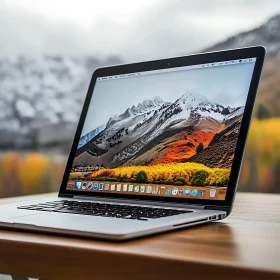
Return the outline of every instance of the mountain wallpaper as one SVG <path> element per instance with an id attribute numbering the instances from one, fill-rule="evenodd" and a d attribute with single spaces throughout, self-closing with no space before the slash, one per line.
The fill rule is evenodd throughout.
<path id="1" fill-rule="evenodd" d="M 133 181 L 147 183 L 156 183 L 176 185 L 199 185 L 226 186 L 228 181 L 244 107 L 227 107 L 211 102 L 204 96 L 194 92 L 188 91 L 173 102 L 167 102 L 157 96 L 138 104 L 134 104 L 119 115 L 109 118 L 103 130 L 96 134 L 96 129 L 87 134 L 95 135 L 86 142 L 82 136 L 80 141 L 73 165 L 72 178 L 80 171 L 88 178 L 110 181 Z M 206 175 L 202 181 L 195 182 L 194 177 L 202 172 Z"/>

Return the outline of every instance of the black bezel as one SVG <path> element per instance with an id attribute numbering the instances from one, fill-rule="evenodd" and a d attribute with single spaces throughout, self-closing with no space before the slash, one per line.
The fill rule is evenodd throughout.
<path id="1" fill-rule="evenodd" d="M 72 146 L 59 192 L 60 197 L 72 195 L 82 195 L 104 197 L 125 198 L 141 200 L 147 200 L 205 205 L 206 206 L 221 206 L 231 208 L 233 202 L 236 189 L 244 151 L 252 114 L 255 99 L 264 59 L 265 53 L 265 48 L 261 46 L 208 53 L 200 54 L 145 62 L 107 67 L 98 69 L 93 73 L 85 101 Z M 171 68 L 183 66 L 193 65 L 230 60 L 251 58 L 257 57 L 255 64 L 246 104 L 240 130 L 239 136 L 237 141 L 236 152 L 233 163 L 225 200 L 216 200 L 196 199 L 184 198 L 162 197 L 139 195 L 120 194 L 116 193 L 94 192 L 74 191 L 66 190 L 67 183 L 81 133 L 96 81 L 98 77 L 117 75 L 145 71 Z"/>

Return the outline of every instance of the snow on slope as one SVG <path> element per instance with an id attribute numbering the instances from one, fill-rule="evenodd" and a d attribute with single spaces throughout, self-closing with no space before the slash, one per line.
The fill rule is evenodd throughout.
<path id="1" fill-rule="evenodd" d="M 78 148 L 82 147 L 83 146 L 87 143 L 94 137 L 98 134 L 105 129 L 105 127 L 107 126 L 104 125 L 100 126 L 94 129 L 81 137 L 78 144 Z"/>
<path id="2" fill-rule="evenodd" d="M 169 104 L 167 102 L 163 102 L 163 100 L 159 97 L 155 97 L 150 100 L 145 100 L 141 103 L 140 103 L 136 106 L 134 105 L 130 108 L 129 108 L 123 113 L 119 115 L 111 117 L 108 121 L 106 127 L 107 128 L 111 126 L 116 123 L 131 117 L 136 117 L 134 116 L 143 114 L 147 113 L 151 114 L 150 113 L 158 109 L 163 105 Z"/>
<path id="3" fill-rule="evenodd" d="M 136 111 L 142 106 L 133 106 L 120 115 L 109 119 L 105 129 L 93 139 L 93 145 L 104 150 L 104 154 L 100 156 L 98 160 L 101 160 L 102 156 L 108 158 L 108 153 L 112 154 L 111 164 L 116 164 L 130 158 L 143 148 L 147 144 L 165 131 L 177 129 L 181 126 L 195 126 L 202 119 L 214 119 L 221 122 L 229 115 L 228 120 L 243 111 L 236 108 L 224 107 L 218 104 L 210 102 L 207 98 L 199 94 L 191 92 L 187 92 L 172 103 L 165 102 L 157 98 L 158 104 L 154 99 L 145 101 L 140 104 L 149 104 L 149 107 L 144 106 L 145 110 Z"/>
<path id="4" fill-rule="evenodd" d="M 1 79 L 0 88 L 0 131 L 23 131 L 27 132 L 35 128 L 61 123 L 71 123 L 75 124 L 78 120 L 92 72 L 98 67 L 108 64 L 115 64 L 121 61 L 112 58 L 106 61 L 101 61 L 92 57 L 86 56 L 82 56 L 78 58 L 66 56 L 32 55 L 19 55 L 19 56 L 0 58 L 0 75 Z"/>
<path id="5" fill-rule="evenodd" d="M 251 30 L 241 33 L 231 37 L 226 40 L 204 50 L 205 51 L 213 51 L 229 49 L 260 45 L 265 46 L 268 56 L 280 56 L 280 35 L 279 31 L 280 25 L 280 14 L 279 14 L 272 17 L 266 22 L 260 26 Z"/>

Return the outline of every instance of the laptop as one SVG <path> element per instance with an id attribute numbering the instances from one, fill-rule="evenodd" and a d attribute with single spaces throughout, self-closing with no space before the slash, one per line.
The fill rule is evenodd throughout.
<path id="1" fill-rule="evenodd" d="M 115 240 L 124 240 L 221 220 L 227 217 L 232 210 L 247 135 L 266 49 L 260 46 L 246 48 L 208 53 L 130 64 L 99 68 L 93 73 L 59 192 L 57 197 L 41 199 L 23 203 L 0 206 L 0 227 L 7 228 Z"/>

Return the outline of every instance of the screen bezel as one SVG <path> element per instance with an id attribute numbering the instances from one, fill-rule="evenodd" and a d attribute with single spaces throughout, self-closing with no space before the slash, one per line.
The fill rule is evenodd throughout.
<path id="1" fill-rule="evenodd" d="M 97 69 L 93 74 L 91 80 L 78 124 L 75 136 L 65 170 L 59 193 L 59 197 L 80 196 L 78 195 L 96 197 L 133 199 L 142 200 L 183 203 L 210 206 L 216 206 L 231 207 L 233 202 L 236 190 L 248 133 L 258 86 L 261 74 L 265 53 L 265 48 L 261 46 L 253 47 L 193 55 L 152 61 L 106 67 Z M 231 171 L 225 200 L 217 200 L 184 198 L 180 198 L 160 196 L 154 196 L 117 193 L 95 192 L 91 192 L 66 190 L 68 180 L 74 159 L 80 137 L 87 113 L 97 78 L 102 77 L 117 75 L 140 72 L 186 66 L 217 62 L 240 59 L 252 58 L 256 58 L 255 65 L 250 85 L 241 125 L 236 147 L 236 151 Z"/>

